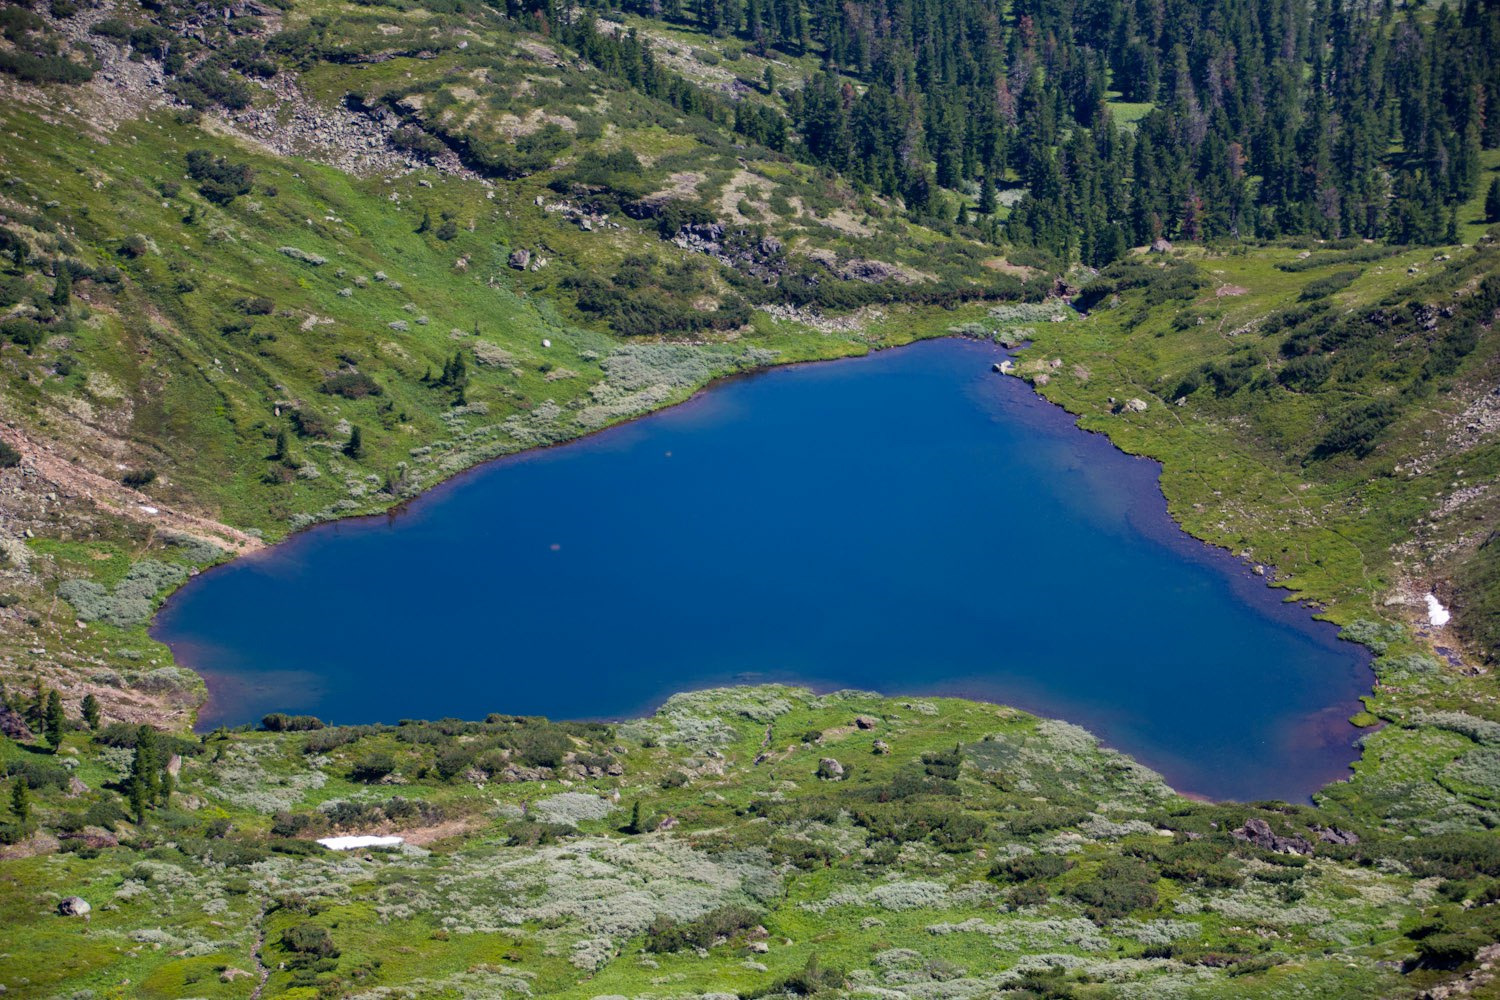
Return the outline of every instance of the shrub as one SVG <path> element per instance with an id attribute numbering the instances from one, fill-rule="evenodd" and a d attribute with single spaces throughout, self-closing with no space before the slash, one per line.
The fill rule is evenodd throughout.
<path id="1" fill-rule="evenodd" d="M 228 205 L 237 197 L 249 193 L 252 187 L 253 171 L 247 164 L 234 163 L 221 156 L 216 156 L 206 150 L 196 149 L 188 152 L 186 160 L 189 176 L 199 182 L 199 189 L 205 198 L 217 204 Z"/>
<path id="2" fill-rule="evenodd" d="M 1301 300 L 1306 301 L 1324 298 L 1352 284 L 1360 275 L 1359 270 L 1348 270 L 1335 273 L 1313 281 L 1306 285 L 1300 295 Z"/>
<path id="3" fill-rule="evenodd" d="M 647 930 L 646 950 L 657 953 L 669 953 L 690 948 L 703 949 L 710 947 L 720 938 L 729 938 L 758 924 L 763 916 L 756 910 L 739 906 L 724 906 L 689 921 L 678 921 L 664 915 L 658 916 Z"/>
<path id="4" fill-rule="evenodd" d="M 241 311 L 249 315 L 269 315 L 274 309 L 274 302 L 270 298 L 262 296 L 239 299 L 236 305 Z"/>
<path id="5" fill-rule="evenodd" d="M 289 715 L 282 713 L 272 713 L 263 717 L 261 724 L 262 729 L 273 732 L 285 732 L 318 730 L 323 729 L 325 725 L 323 721 L 314 716 L 306 715 Z"/>
<path id="6" fill-rule="evenodd" d="M 60 764 L 49 759 L 29 758 L 14 759 L 6 764 L 6 777 L 19 778 L 32 790 L 39 790 L 48 788 L 61 789 L 68 785 L 69 771 Z"/>
<path id="7" fill-rule="evenodd" d="M 367 783 L 372 783 L 380 781 L 395 771 L 397 764 L 392 754 L 384 751 L 376 751 L 368 754 L 355 763 L 351 769 L 350 776 L 352 780 Z"/>
<path id="8" fill-rule="evenodd" d="M 1124 916 L 1136 910 L 1154 907 L 1157 901 L 1156 882 L 1159 874 L 1153 867 L 1137 859 L 1128 857 L 1115 857 L 1106 860 L 1091 878 L 1071 888 L 1068 893 L 1085 906 L 1091 918 L 1099 922 Z"/>
<path id="9" fill-rule="evenodd" d="M 515 747 L 524 763 L 533 767 L 545 767 L 554 768 L 562 764 L 566 755 L 572 748 L 572 743 L 566 734 L 554 728 L 549 727 L 533 729 L 522 733 L 517 740 Z"/>
<path id="10" fill-rule="evenodd" d="M 283 931 L 281 942 L 283 947 L 300 955 L 322 958 L 336 958 L 340 953 L 327 929 L 310 921 L 305 921 Z"/>
<path id="11" fill-rule="evenodd" d="M 125 485 L 132 488 L 138 488 L 151 484 L 158 476 L 154 469 L 143 467 L 129 470 L 121 477 L 121 482 Z"/>
<path id="12" fill-rule="evenodd" d="M 22 453 L 7 442 L 0 441 L 0 468 L 10 468 L 18 466 L 22 459 Z"/>
<path id="13" fill-rule="evenodd" d="M 1073 862 L 1057 855 L 1027 855 L 1020 857 L 998 861 L 990 869 L 990 877 L 1001 881 L 1020 882 L 1052 878 L 1062 874 L 1074 867 Z"/>
<path id="14" fill-rule="evenodd" d="M 321 386 L 319 390 L 327 394 L 340 396 L 347 399 L 355 400 L 370 396 L 377 396 L 382 394 L 381 387 L 369 376 L 359 372 L 342 372 L 327 379 Z"/>
<path id="15" fill-rule="evenodd" d="M 1374 449 L 1374 440 L 1398 417 L 1397 406 L 1391 400 L 1379 400 L 1357 407 L 1342 414 L 1312 451 L 1310 457 L 1314 459 L 1324 459 L 1349 451 L 1361 459 Z"/>

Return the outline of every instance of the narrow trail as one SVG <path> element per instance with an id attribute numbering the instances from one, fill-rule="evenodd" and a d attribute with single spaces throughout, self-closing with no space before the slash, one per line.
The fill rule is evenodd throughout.
<path id="1" fill-rule="evenodd" d="M 256 918 L 256 937 L 252 955 L 255 964 L 258 977 L 257 983 L 250 996 L 250 1000 L 260 1000 L 270 975 L 271 969 L 263 962 L 262 953 L 265 943 L 265 930 L 264 921 L 266 913 L 266 903 L 262 898 Z"/>

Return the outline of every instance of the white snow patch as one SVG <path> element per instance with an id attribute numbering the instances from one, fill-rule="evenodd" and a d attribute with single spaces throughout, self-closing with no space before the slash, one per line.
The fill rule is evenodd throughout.
<path id="1" fill-rule="evenodd" d="M 372 847 L 389 847 L 400 846 L 403 842 L 403 838 L 396 836 L 382 836 L 365 835 L 361 836 L 341 836 L 318 839 L 318 843 L 332 850 L 351 850 Z"/>
<path id="2" fill-rule="evenodd" d="M 1433 594 L 1429 593 L 1425 598 L 1428 606 L 1429 621 L 1432 626 L 1439 627 L 1446 625 L 1451 619 L 1450 613 Z"/>
<path id="3" fill-rule="evenodd" d="M 138 505 L 141 511 L 148 515 L 156 515 L 160 513 L 159 509 L 153 506 L 141 504 L 143 505 Z"/>

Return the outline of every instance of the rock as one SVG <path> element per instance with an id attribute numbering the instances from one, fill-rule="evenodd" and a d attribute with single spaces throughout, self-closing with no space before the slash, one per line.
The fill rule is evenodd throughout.
<path id="1" fill-rule="evenodd" d="M 35 737 L 20 714 L 8 707 L 0 706 L 0 733 L 12 740 L 19 742 L 30 741 Z"/>
<path id="2" fill-rule="evenodd" d="M 509 255 L 509 266 L 518 270 L 524 270 L 529 266 L 531 259 L 531 254 L 529 250 L 518 248 Z"/>
<path id="3" fill-rule="evenodd" d="M 670 815 L 662 819 L 656 826 L 656 831 L 666 831 L 675 828 L 678 824 L 678 820 Z"/>
<path id="4" fill-rule="evenodd" d="M 759 753 L 754 759 L 753 763 L 756 767 L 765 762 L 769 758 L 769 754 L 765 753 Z"/>
<path id="5" fill-rule="evenodd" d="M 228 983 L 240 978 L 248 978 L 253 974 L 245 970 L 234 967 L 229 967 L 219 974 L 221 982 Z"/>
<path id="6" fill-rule="evenodd" d="M 748 947 L 751 952 L 758 954 L 765 954 L 769 952 L 769 944 L 765 941 L 752 941 Z"/>
<path id="7" fill-rule="evenodd" d="M 1170 252 L 1173 248 L 1172 244 L 1164 238 L 1158 238 L 1151 243 L 1150 250 L 1154 253 L 1165 253 Z"/>
<path id="8" fill-rule="evenodd" d="M 820 759 L 817 771 L 817 777 L 827 780 L 842 780 L 845 775 L 844 766 L 834 758 L 825 757 Z"/>
<path id="9" fill-rule="evenodd" d="M 887 755 L 891 753 L 891 748 L 889 744 L 882 740 L 874 740 L 872 748 L 874 754 L 879 755 Z"/>
<path id="10" fill-rule="evenodd" d="M 68 795 L 71 798 L 87 793 L 89 790 L 88 786 L 84 783 L 75 775 L 70 775 Z"/>
<path id="11" fill-rule="evenodd" d="M 63 899 L 58 903 L 57 911 L 60 916 L 82 916 L 87 917 L 91 910 L 90 904 L 79 896 L 71 896 Z"/>
<path id="12" fill-rule="evenodd" d="M 854 718 L 854 723 L 857 728 L 863 730 L 871 730 L 877 727 L 878 720 L 869 716 L 861 715 Z"/>
<path id="13" fill-rule="evenodd" d="M 1275 834 L 1265 820 L 1258 818 L 1250 818 L 1238 829 L 1230 831 L 1231 836 L 1259 847 L 1279 853 L 1309 855 L 1313 853 L 1313 848 L 1310 842 L 1300 837 L 1285 837 Z"/>
<path id="14" fill-rule="evenodd" d="M 1351 831 L 1347 831 L 1336 827 L 1324 827 L 1318 826 L 1313 828 L 1321 841 L 1342 845 L 1354 845 L 1360 842 L 1359 836 Z"/>
<path id="15" fill-rule="evenodd" d="M 1148 404 L 1144 401 L 1138 398 L 1130 398 L 1122 405 L 1122 410 L 1126 412 L 1145 412 L 1148 408 Z"/>

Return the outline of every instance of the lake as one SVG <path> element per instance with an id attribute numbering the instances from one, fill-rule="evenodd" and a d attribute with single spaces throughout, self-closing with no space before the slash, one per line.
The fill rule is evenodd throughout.
<path id="1" fill-rule="evenodd" d="M 211 694 L 203 724 L 252 722 L 268 711 L 307 713 L 344 723 L 509 713 L 569 718 L 624 718 L 647 712 L 675 691 L 727 684 L 779 681 L 907 695 L 958 695 L 994 700 L 1083 725 L 1165 775 L 1178 790 L 1219 798 L 1299 800 L 1347 772 L 1357 732 L 1346 722 L 1372 684 L 1367 655 L 1225 553 L 1186 537 L 1168 517 L 1154 462 L 1125 455 L 1015 379 L 990 373 L 1000 347 L 946 338 L 843 361 L 789 367 L 724 382 L 685 404 L 565 446 L 499 459 L 439 487 L 391 515 L 326 524 L 195 578 L 167 603 L 153 630 L 185 664 L 205 674 Z"/>

